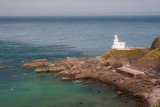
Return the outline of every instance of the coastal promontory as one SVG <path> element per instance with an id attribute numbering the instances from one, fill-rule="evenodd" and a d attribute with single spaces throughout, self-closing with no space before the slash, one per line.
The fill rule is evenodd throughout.
<path id="1" fill-rule="evenodd" d="M 138 99 L 139 103 L 139 107 L 159 107 L 160 95 L 160 41 L 160 37 L 159 37 L 154 40 L 154 41 L 150 47 L 130 47 L 126 49 L 123 50 L 111 49 L 107 52 L 102 55 L 95 58 L 71 58 L 67 57 L 67 58 L 56 61 L 56 63 L 52 62 L 50 62 L 46 59 L 35 60 L 30 62 L 24 63 L 23 67 L 26 68 L 34 68 L 36 72 L 53 72 L 50 74 L 54 75 L 53 71 L 54 72 L 56 72 L 55 75 L 58 76 L 64 80 L 78 80 L 85 81 L 92 80 L 106 85 L 117 92 L 117 94 L 123 94 L 133 96 Z"/>

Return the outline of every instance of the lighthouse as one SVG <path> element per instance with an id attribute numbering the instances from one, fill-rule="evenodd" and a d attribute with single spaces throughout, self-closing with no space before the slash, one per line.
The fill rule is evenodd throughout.
<path id="1" fill-rule="evenodd" d="M 115 49 L 120 49 L 118 50 L 122 49 L 126 49 L 125 48 L 126 43 L 124 42 L 119 42 L 118 36 L 116 34 L 113 40 L 113 43 L 112 48 Z"/>

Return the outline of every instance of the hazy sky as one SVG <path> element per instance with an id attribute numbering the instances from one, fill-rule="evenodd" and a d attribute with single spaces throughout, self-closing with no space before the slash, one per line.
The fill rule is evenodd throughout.
<path id="1" fill-rule="evenodd" d="M 84 15 L 82 16 L 89 15 L 160 15 L 160 0 L 0 0 L 0 16 L 64 16 L 68 15 L 66 16 Z"/>

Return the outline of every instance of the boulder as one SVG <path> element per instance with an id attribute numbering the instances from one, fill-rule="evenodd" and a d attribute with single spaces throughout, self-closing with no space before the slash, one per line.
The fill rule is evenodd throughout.
<path id="1" fill-rule="evenodd" d="M 152 44 L 150 48 L 152 50 L 158 48 L 160 48 L 160 37 L 159 37 L 155 38 L 155 39 L 152 43 Z"/>

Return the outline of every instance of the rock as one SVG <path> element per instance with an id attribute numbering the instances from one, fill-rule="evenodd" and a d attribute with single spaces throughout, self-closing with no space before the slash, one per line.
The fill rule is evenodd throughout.
<path id="1" fill-rule="evenodd" d="M 151 92 L 148 98 L 149 104 L 150 106 L 148 107 L 158 107 L 160 106 L 155 106 L 159 103 L 160 99 L 160 88 L 158 87 L 156 87 L 152 92 L 152 94 Z"/>
<path id="2" fill-rule="evenodd" d="M 122 91 L 118 91 L 116 92 L 118 95 L 122 95 L 124 93 Z"/>
<path id="3" fill-rule="evenodd" d="M 74 66 L 78 66 L 78 65 L 83 63 L 89 59 L 87 58 L 67 58 L 63 60 L 59 60 L 58 62 L 62 65 L 66 66 L 68 68 L 72 68 Z"/>
<path id="4" fill-rule="evenodd" d="M 155 70 L 150 68 L 150 69 L 144 72 L 145 74 L 151 77 L 158 78 L 160 79 L 160 73 Z"/>
<path id="5" fill-rule="evenodd" d="M 37 59 L 39 60 L 34 60 L 23 64 L 23 67 L 26 68 L 35 68 L 35 71 L 38 72 L 42 72 L 55 71 L 59 71 L 66 70 L 66 67 L 61 65 L 58 66 L 54 64 L 51 62 L 50 62 L 46 59 Z"/>
<path id="6" fill-rule="evenodd" d="M 134 77 L 130 77 L 114 72 L 110 71 L 115 68 L 111 68 L 108 66 L 106 66 L 105 61 L 93 58 L 89 58 L 81 63 L 78 62 L 78 59 L 72 59 L 72 62 L 69 60 L 69 64 L 73 63 L 72 64 L 72 65 L 73 66 L 68 66 L 67 62 L 68 60 L 65 60 L 65 65 L 67 65 L 68 67 L 68 69 L 64 71 L 59 72 L 59 76 L 63 77 L 62 78 L 62 80 L 72 80 L 91 79 L 95 81 L 98 81 L 111 86 L 116 90 L 118 90 L 117 93 L 118 94 L 120 95 L 126 93 L 135 96 L 139 98 L 147 99 L 149 93 L 153 91 L 152 90 L 154 86 L 154 84 L 157 84 L 157 82 L 151 82 L 149 77 L 138 75 Z M 101 91 L 99 90 L 96 92 L 100 93 Z M 75 60 L 76 64 L 74 62 Z M 63 62 L 62 66 L 64 64 Z M 128 72 L 128 69 L 127 70 Z"/>
<path id="7" fill-rule="evenodd" d="M 66 67 L 62 66 L 49 66 L 48 69 L 48 71 L 62 71 L 66 70 Z"/>
<path id="8" fill-rule="evenodd" d="M 160 48 L 160 37 L 159 37 L 155 38 L 155 39 L 152 43 L 152 44 L 150 48 L 152 50 L 158 48 Z"/>
<path id="9" fill-rule="evenodd" d="M 30 62 L 24 63 L 23 66 L 25 68 L 32 68 L 43 67 L 52 65 L 54 64 L 50 62 L 46 59 L 37 59 L 39 60 L 34 60 Z"/>
<path id="10" fill-rule="evenodd" d="M 12 66 L 0 66 L 0 68 L 10 68 Z"/>
<path id="11" fill-rule="evenodd" d="M 65 80 L 71 80 L 71 78 L 67 77 L 63 77 L 60 79 Z"/>
<path id="12" fill-rule="evenodd" d="M 38 67 L 34 70 L 37 72 L 47 72 L 58 71 L 62 71 L 67 69 L 63 66 L 47 66 L 45 67 Z"/>
<path id="13" fill-rule="evenodd" d="M 79 104 L 83 104 L 81 101 Z"/>
<path id="14" fill-rule="evenodd" d="M 101 93 L 101 90 L 97 90 L 98 93 Z"/>
<path id="15" fill-rule="evenodd" d="M 82 81 L 80 80 L 73 80 L 73 83 L 82 83 Z"/>
<path id="16" fill-rule="evenodd" d="M 117 67 L 116 72 L 129 77 L 134 77 L 139 76 L 140 78 L 141 75 L 145 75 L 144 72 L 143 72 L 133 69 L 125 67 L 121 67 L 119 68 L 118 69 Z"/>
<path id="17" fill-rule="evenodd" d="M 39 67 L 34 70 L 37 72 L 47 72 L 48 71 L 48 67 Z"/>

